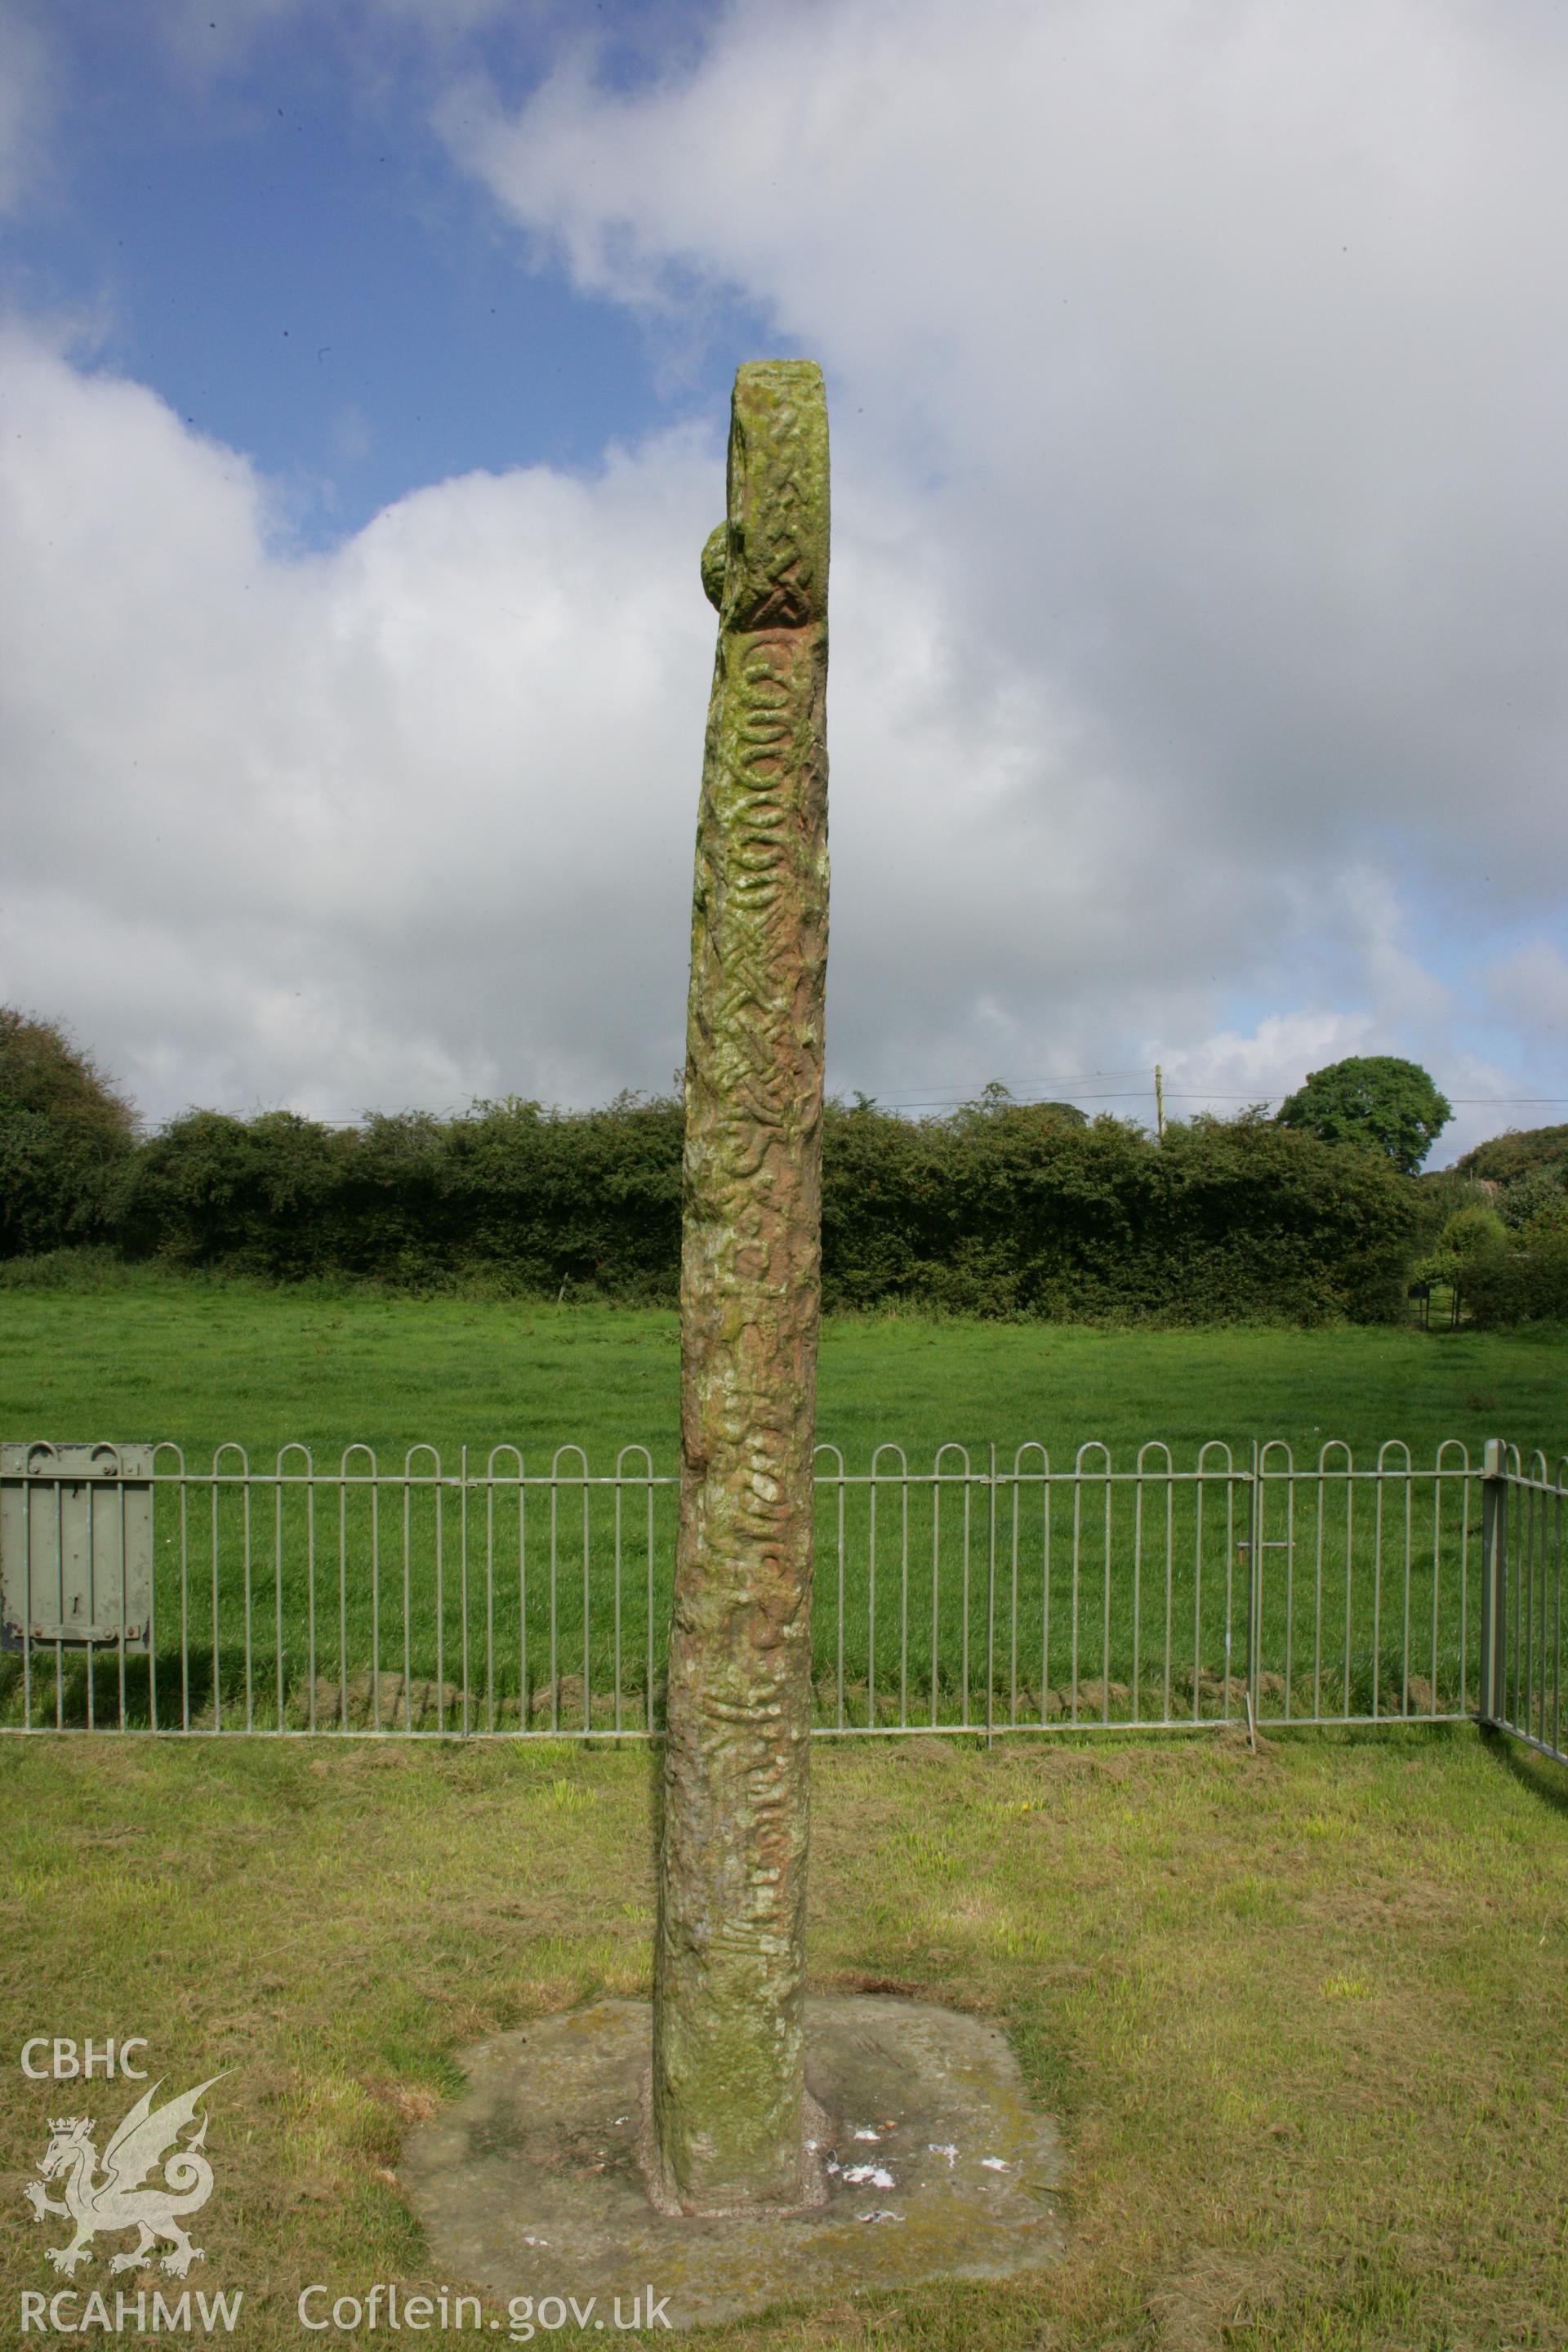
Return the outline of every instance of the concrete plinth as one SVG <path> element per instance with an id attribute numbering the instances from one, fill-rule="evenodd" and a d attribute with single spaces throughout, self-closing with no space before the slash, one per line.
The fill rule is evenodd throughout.
<path id="1" fill-rule="evenodd" d="M 812 1999 L 807 2007 L 806 2083 L 825 2115 L 826 2202 L 801 2211 L 698 2219 L 661 2215 L 650 2206 L 639 2155 L 652 2042 L 648 2006 L 612 2000 L 487 2041 L 459 2056 L 470 2086 L 465 2097 L 410 2136 L 399 2175 L 427 2231 L 436 2269 L 501 2298 L 597 2300 L 587 2327 L 629 2326 L 634 2297 L 647 2325 L 651 2294 L 672 2327 L 719 2323 L 785 2301 L 809 2301 L 950 2277 L 993 2278 L 1047 2266 L 1063 2249 L 1052 2196 L 1060 2159 L 1053 2125 L 1027 2106 L 1016 2063 L 1000 2030 L 956 2011 L 886 1996 Z"/>

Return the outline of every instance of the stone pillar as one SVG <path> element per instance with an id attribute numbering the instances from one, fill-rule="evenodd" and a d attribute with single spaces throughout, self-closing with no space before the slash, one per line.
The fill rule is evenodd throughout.
<path id="1" fill-rule="evenodd" d="M 811 2202 L 817 2192 L 805 2134 L 804 2016 L 816 1371 L 820 1304 L 820 1172 L 827 897 L 826 731 L 828 458 L 825 387 L 815 362 L 779 360 L 742 365 L 733 386 L 726 519 L 702 550 L 702 583 L 721 615 L 697 837 L 687 1056 L 681 1297 L 681 1493 L 668 1676 L 654 2007 L 652 2193 L 665 2209 L 703 2213 Z"/>

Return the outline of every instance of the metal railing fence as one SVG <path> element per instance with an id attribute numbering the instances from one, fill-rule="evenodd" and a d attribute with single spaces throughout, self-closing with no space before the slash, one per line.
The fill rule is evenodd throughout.
<path id="1" fill-rule="evenodd" d="M 1395 1443 L 1362 1465 L 1338 1443 L 1301 1465 L 1284 1443 L 1201 1444 L 1188 1466 L 1153 1442 L 1121 1465 L 1097 1443 L 1058 1467 L 1037 1443 L 1005 1462 L 947 1443 L 925 1468 L 885 1444 L 858 1470 L 831 1444 L 816 1451 L 817 1545 L 813 1626 L 816 1729 L 824 1736 L 1456 1720 L 1479 1717 L 1562 1756 L 1561 1613 L 1567 1473 L 1492 1441 L 1479 1461 L 1452 1439 L 1422 1468 Z M 634 1445 L 599 1474 L 574 1445 L 531 1473 L 511 1445 L 447 1466 L 428 1444 L 384 1469 L 369 1445 L 352 1444 L 330 1469 L 294 1444 L 260 1469 L 232 1442 L 194 1469 L 177 1445 L 65 1447 L 44 1443 L 0 1447 L 0 1549 L 7 1649 L 0 1662 L 0 1729 L 647 1738 L 658 1733 L 679 1482 Z"/>
<path id="2" fill-rule="evenodd" d="M 1486 1549 L 1494 1565 L 1488 1590 L 1481 1654 L 1480 1717 L 1542 1752 L 1568 1762 L 1563 1744 L 1563 1633 L 1564 1564 L 1564 1509 L 1568 1503 L 1568 1457 L 1560 1458 L 1553 1475 L 1544 1453 L 1535 1452 L 1527 1469 L 1518 1449 L 1494 1442 L 1487 1447 Z"/>

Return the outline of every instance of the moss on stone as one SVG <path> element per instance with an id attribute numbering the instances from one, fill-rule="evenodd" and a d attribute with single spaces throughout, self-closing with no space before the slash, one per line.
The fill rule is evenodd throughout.
<path id="1" fill-rule="evenodd" d="M 825 719 L 828 516 L 826 415 L 820 370 L 805 362 L 742 366 L 732 401 L 726 520 L 703 548 L 703 586 L 721 614 L 696 849 L 683 1167 L 681 1494 L 668 1696 L 652 2082 L 661 2197 L 693 2213 L 803 2202 L 811 2187 L 804 2135 L 804 1975 L 816 1367 L 819 1318 L 823 1021 L 828 887 Z"/>

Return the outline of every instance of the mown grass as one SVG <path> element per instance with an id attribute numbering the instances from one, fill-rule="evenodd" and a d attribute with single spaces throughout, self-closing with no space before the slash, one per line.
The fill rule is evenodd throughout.
<path id="1" fill-rule="evenodd" d="M 672 1311 L 476 1298 L 402 1298 L 184 1279 L 129 1267 L 81 1290 L 0 1287 L 0 1430 L 14 1436 L 172 1438 L 195 1460 L 225 1439 L 239 1439 L 260 1462 L 294 1439 L 332 1462 L 356 1439 L 395 1460 L 416 1443 L 480 1453 L 502 1442 L 522 1446 L 533 1469 L 558 1445 L 582 1444 L 597 1466 L 623 1444 L 647 1444 L 659 1470 L 673 1467 L 678 1436 L 679 1339 Z M 1441 1440 L 1505 1434 L 1526 1450 L 1568 1446 L 1564 1334 L 1546 1328 L 1503 1335 L 1380 1328 L 1307 1330 L 1238 1328 L 1157 1333 L 903 1316 L 829 1318 L 820 1355 L 818 1435 L 863 1467 L 876 1444 L 891 1439 L 926 1463 L 944 1440 L 1002 1453 L 1040 1440 L 1058 1461 L 1089 1440 L 1104 1440 L 1121 1461 L 1156 1437 L 1190 1455 L 1203 1441 L 1280 1437 L 1309 1461 L 1326 1439 L 1346 1439 L 1361 1456 L 1394 1437 L 1427 1460 Z"/>
<path id="2" fill-rule="evenodd" d="M 900 1988 L 1001 2021 L 1064 2141 L 1068 2253 L 1059 2269 L 1035 2283 L 936 2287 L 720 2330 L 715 2345 L 1013 2352 L 1485 2352 L 1568 2345 L 1568 1773 L 1468 1730 L 1286 1735 L 1252 1755 L 1242 1739 L 838 1748 L 816 1757 L 810 1974 L 817 1989 Z M 603 1749 L 247 1742 L 184 1745 L 44 1740 L 0 1743 L 5 2008 L 13 2036 L 147 2034 L 153 2068 L 178 2088 L 232 2067 L 208 2103 L 216 2188 L 197 2235 L 208 2256 L 192 2284 L 245 2288 L 241 2340 L 260 2351 L 301 2343 L 294 2298 L 314 2280 L 345 2294 L 395 2278 L 410 2292 L 439 2285 L 396 2177 L 403 2134 L 459 2087 L 453 2053 L 489 2032 L 602 1994 L 641 1995 L 649 1973 L 651 1756 Z M 61 2102 L 110 2119 L 128 2101 L 121 2084 L 65 2087 L 14 2077 L 0 2131 L 12 2179 L 29 2173 Z M 16 2195 L 0 2203 L 5 2310 L 23 2287 L 54 2286 L 38 2228 Z"/>

